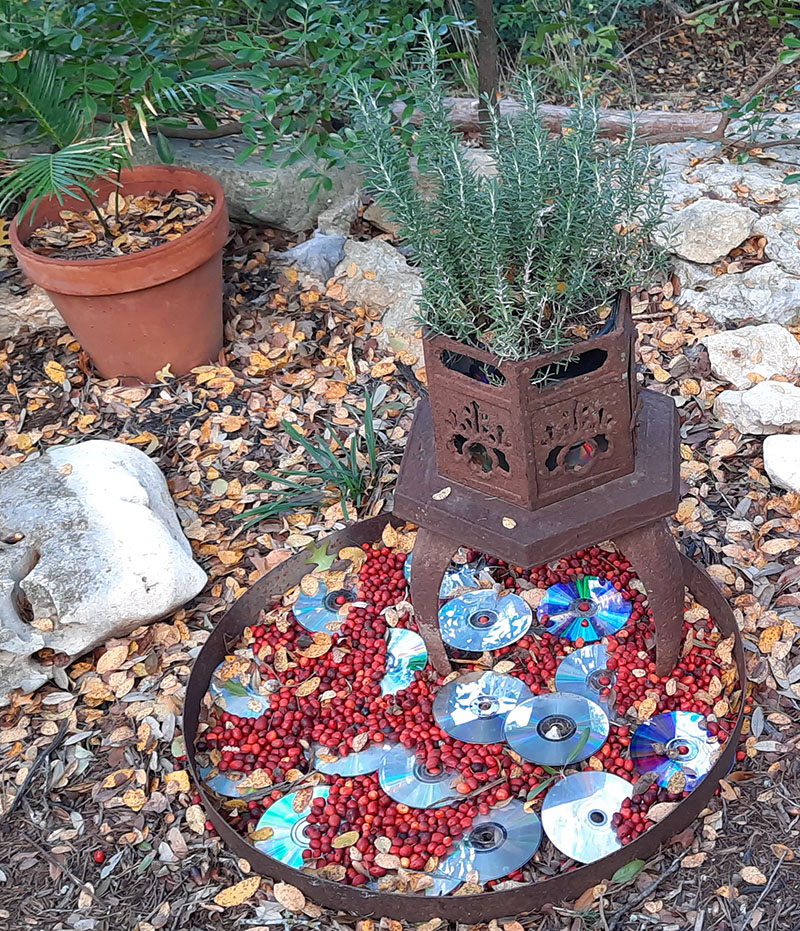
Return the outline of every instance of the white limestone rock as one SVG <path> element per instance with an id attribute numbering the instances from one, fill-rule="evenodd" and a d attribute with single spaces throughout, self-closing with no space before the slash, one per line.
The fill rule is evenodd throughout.
<path id="1" fill-rule="evenodd" d="M 48 681 L 54 669 L 41 663 L 32 655 L 46 647 L 72 659 L 113 637 L 125 636 L 139 626 L 170 614 L 202 590 L 207 577 L 193 560 L 190 545 L 183 533 L 165 480 L 156 464 L 139 450 L 121 443 L 94 440 L 54 449 L 0 474 L 0 704 L 6 703 L 11 690 L 31 691 Z"/>
<path id="2" fill-rule="evenodd" d="M 754 326 L 744 326 L 734 330 L 721 331 L 707 336 L 702 340 L 707 349 L 712 371 L 721 381 L 731 384 L 738 389 L 750 389 L 760 378 L 750 379 L 749 375 L 756 375 L 763 379 L 769 379 L 776 375 L 794 376 L 800 373 L 800 342 L 785 328 L 777 324 L 765 324 Z"/>
<path id="3" fill-rule="evenodd" d="M 782 210 L 761 217 L 754 226 L 754 232 L 767 238 L 765 250 L 766 255 L 780 266 L 786 273 L 800 276 L 800 248 L 797 243 L 800 239 L 800 205 L 795 203 Z"/>
<path id="4" fill-rule="evenodd" d="M 800 431 L 800 388 L 790 383 L 773 381 L 763 381 L 748 390 L 742 391 L 727 390 L 720 393 L 715 400 L 713 410 L 718 420 L 733 425 L 740 434 L 765 435 L 783 433 L 792 433 Z"/>
<path id="5" fill-rule="evenodd" d="M 709 315 L 720 324 L 739 323 L 774 323 L 790 325 L 800 321 L 800 277 L 790 276 L 774 262 L 767 262 L 742 273 L 721 275 L 696 290 L 682 291 L 680 301 L 691 305 L 699 312 Z"/>
<path id="6" fill-rule="evenodd" d="M 0 340 L 14 338 L 26 328 L 32 331 L 52 327 L 62 328 L 66 325 L 46 292 L 38 286 L 34 286 L 22 294 L 13 294 L 6 284 L 0 284 Z"/>
<path id="7" fill-rule="evenodd" d="M 800 492 L 800 435 L 777 434 L 766 437 L 763 444 L 763 454 L 765 469 L 772 483 L 789 491 Z"/>
<path id="8" fill-rule="evenodd" d="M 711 264 L 747 239 L 758 217 L 756 213 L 747 207 L 733 203 L 702 197 L 695 201 L 666 215 L 657 238 L 666 245 L 669 251 L 691 262 Z"/>

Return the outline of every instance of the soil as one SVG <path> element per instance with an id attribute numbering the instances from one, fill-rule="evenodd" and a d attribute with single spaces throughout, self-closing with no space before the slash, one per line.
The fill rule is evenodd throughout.
<path id="1" fill-rule="evenodd" d="M 179 238 L 203 221 L 213 211 L 214 196 L 192 192 L 172 192 L 165 194 L 152 192 L 136 195 L 110 194 L 107 202 L 81 212 L 64 209 L 60 211 L 60 222 L 49 222 L 33 230 L 26 245 L 33 252 L 51 258 L 71 260 L 99 259 L 137 253 Z"/>

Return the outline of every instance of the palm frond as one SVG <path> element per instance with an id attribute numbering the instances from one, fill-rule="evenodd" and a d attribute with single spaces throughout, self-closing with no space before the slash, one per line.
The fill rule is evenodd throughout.
<path id="1" fill-rule="evenodd" d="M 27 69 L 17 68 L 13 83 L 3 81 L 6 91 L 16 97 L 22 109 L 34 119 L 43 134 L 48 137 L 60 148 L 68 146 L 77 140 L 84 126 L 84 119 L 76 101 L 70 100 L 66 82 L 59 72 L 59 63 L 53 55 L 34 55 Z"/>
<path id="2" fill-rule="evenodd" d="M 192 76 L 170 84 L 152 93 L 150 99 L 156 108 L 162 110 L 180 110 L 188 106 L 193 107 L 201 106 L 206 103 L 209 92 L 213 95 L 215 100 L 223 98 L 227 101 L 247 99 L 250 86 L 248 80 L 248 72 L 227 70 Z"/>
<path id="3" fill-rule="evenodd" d="M 76 190 L 93 193 L 89 182 L 110 176 L 126 159 L 126 149 L 121 136 L 112 135 L 75 142 L 52 153 L 40 153 L 18 162 L 5 162 L 5 172 L 0 176 L 0 213 L 4 212 L 9 205 L 20 198 L 25 198 L 21 210 L 24 215 L 30 210 L 33 218 L 41 200 L 54 195 L 61 204 L 65 197 L 73 195 Z"/>

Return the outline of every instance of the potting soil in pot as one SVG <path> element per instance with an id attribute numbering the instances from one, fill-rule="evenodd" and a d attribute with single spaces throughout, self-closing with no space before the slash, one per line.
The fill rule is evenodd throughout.
<path id="1" fill-rule="evenodd" d="M 733 637 L 723 638 L 705 609 L 694 602 L 686 609 L 682 658 L 670 677 L 655 673 L 653 625 L 642 586 L 623 555 L 608 547 L 590 547 L 551 565 L 525 570 L 465 549 L 444 579 L 440 618 L 456 671 L 442 679 L 430 666 L 407 599 L 415 532 L 387 528 L 376 544 L 342 549 L 334 567 L 310 573 L 277 604 L 269 604 L 213 675 L 196 750 L 204 778 L 230 823 L 261 851 L 295 867 L 356 886 L 433 895 L 499 889 L 547 878 L 610 853 L 647 831 L 703 780 L 727 739 L 745 696 L 732 659 Z"/>
<path id="2" fill-rule="evenodd" d="M 49 222 L 33 230 L 26 244 L 29 249 L 40 255 L 61 259 L 91 259 L 118 256 L 140 252 L 178 238 L 195 227 L 211 213 L 214 205 L 214 197 L 208 194 L 174 191 L 167 194 L 151 193 L 128 195 L 112 192 L 104 203 L 97 204 L 102 221 L 92 207 L 80 212 L 66 209 L 60 210 L 59 221 Z"/>

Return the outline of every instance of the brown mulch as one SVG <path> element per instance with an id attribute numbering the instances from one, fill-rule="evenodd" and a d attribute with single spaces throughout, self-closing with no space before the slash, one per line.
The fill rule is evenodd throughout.
<path id="1" fill-rule="evenodd" d="M 212 212 L 215 199 L 210 195 L 191 192 L 150 193 L 126 196 L 113 191 L 105 203 L 98 203 L 96 212 L 92 207 L 79 211 L 63 209 L 59 212 L 59 220 L 52 220 L 33 230 L 26 245 L 35 253 L 46 257 L 72 260 L 105 258 L 137 253 L 176 239 L 195 227 Z"/>
<path id="2" fill-rule="evenodd" d="M 67 331 L 42 332 L 0 344 L 0 470 L 59 443 L 102 437 L 136 445 L 158 462 L 169 482 L 182 524 L 211 580 L 202 594 L 174 616 L 107 644 L 57 673 L 54 682 L 0 712 L 0 925 L 53 931 L 122 929 L 186 931 L 234 926 L 335 929 L 358 923 L 309 904 L 296 915 L 276 903 L 269 881 L 257 882 L 240 906 L 219 894 L 252 876 L 247 865 L 205 833 L 181 759 L 180 719 L 182 695 L 194 655 L 215 621 L 248 586 L 292 552 L 340 523 L 342 507 L 333 501 L 319 512 L 300 512 L 246 529 L 234 516 L 260 499 L 247 489 L 265 484 L 254 472 L 275 467 L 296 451 L 281 428 L 282 418 L 322 436 L 325 420 L 353 430 L 367 388 L 380 398 L 378 431 L 383 471 L 375 493 L 357 516 L 386 511 L 416 397 L 415 362 L 380 352 L 371 313 L 328 294 L 299 288 L 295 276 L 272 265 L 268 253 L 286 248 L 285 237 L 270 230 L 240 229 L 226 248 L 226 351 L 219 363 L 152 387 L 124 387 L 92 377 L 90 362 Z M 685 931 L 788 931 L 800 925 L 800 873 L 797 860 L 800 817 L 800 674 L 800 653 L 795 642 L 800 623 L 800 495 L 778 493 L 764 475 L 760 438 L 742 437 L 714 420 L 709 407 L 720 386 L 711 376 L 700 338 L 712 328 L 704 317 L 675 307 L 671 284 L 636 302 L 643 382 L 674 397 L 681 413 L 683 495 L 673 528 L 683 550 L 706 564 L 738 613 L 758 694 L 742 761 L 703 816 L 627 883 L 598 885 L 575 903 L 557 903 L 537 916 L 517 916 L 524 931 L 585 931 L 659 927 Z M 357 931 L 402 931 L 402 923 L 366 920 Z"/>

